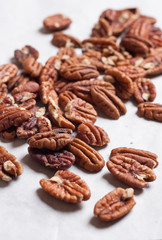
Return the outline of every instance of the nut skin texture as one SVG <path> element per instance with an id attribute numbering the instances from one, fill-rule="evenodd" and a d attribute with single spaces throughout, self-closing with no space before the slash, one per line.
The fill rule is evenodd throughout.
<path id="1" fill-rule="evenodd" d="M 90 172 L 97 172 L 101 170 L 104 167 L 105 163 L 105 162 L 103 158 L 97 151 L 81 140 L 77 138 L 76 138 L 68 145 L 68 149 L 76 156 L 76 164 L 81 167 L 85 169 Z"/>
<path id="2" fill-rule="evenodd" d="M 101 221 L 106 221 L 106 222 L 115 220 L 125 215 L 133 208 L 136 203 L 134 199 L 134 191 L 132 188 L 128 189 L 116 188 L 116 189 L 112 191 L 107 194 L 96 203 L 94 209 L 94 215 L 98 217 Z M 129 193 L 131 194 L 127 194 L 127 192 Z M 124 195 L 124 199 L 123 201 L 123 197 Z"/>
<path id="3" fill-rule="evenodd" d="M 58 199 L 62 200 L 69 203 L 79 203 L 79 202 L 88 200 L 90 198 L 91 194 L 90 190 L 88 186 L 84 180 L 83 180 L 77 175 L 73 173 L 72 172 L 59 170 L 60 171 L 57 171 L 55 175 L 50 179 L 49 180 L 43 179 L 40 180 L 40 184 L 44 190 L 54 197 Z"/>
<path id="4" fill-rule="evenodd" d="M 39 52 L 34 48 L 31 46 L 27 45 L 25 46 L 20 50 L 15 50 L 14 54 L 15 58 L 18 62 L 18 63 L 22 64 L 25 59 L 29 56 L 31 56 L 35 58 L 36 60 L 39 56 Z"/>
<path id="5" fill-rule="evenodd" d="M 43 22 L 43 23 L 45 27 L 46 28 L 50 30 L 56 31 L 61 30 L 68 28 L 68 27 L 71 23 L 72 22 L 70 18 L 62 14 L 57 14 L 50 16 L 44 19 Z"/>
<path id="6" fill-rule="evenodd" d="M 61 32 L 58 32 L 54 34 L 53 37 L 52 41 L 53 45 L 54 45 L 60 48 L 61 47 L 66 47 L 81 48 L 82 46 L 82 44 L 80 40 L 70 35 L 65 34 Z"/>
<path id="7" fill-rule="evenodd" d="M 43 166 L 56 170 L 64 170 L 70 168 L 71 166 L 75 161 L 75 157 L 72 153 L 65 150 L 58 152 L 49 151 L 45 150 L 41 150 L 29 147 L 28 150 L 29 153 L 32 158 L 43 165 Z"/>
<path id="8" fill-rule="evenodd" d="M 138 106 L 138 112 L 139 116 L 143 117 L 150 120 L 155 120 L 161 122 L 162 122 L 162 104 L 154 103 L 144 102 L 146 103 L 140 103 Z"/>
<path id="9" fill-rule="evenodd" d="M 28 56 L 23 62 L 22 64 L 23 68 L 27 74 L 28 73 L 31 77 L 39 77 L 41 73 L 42 69 L 42 67 L 43 67 L 41 63 L 37 62 L 35 58 L 31 56 Z"/>
<path id="10" fill-rule="evenodd" d="M 151 77 L 161 74 L 162 74 L 162 54 L 160 53 L 161 54 L 156 54 L 153 56 L 149 57 L 145 59 L 144 60 L 141 64 L 140 66 L 143 67 L 146 72 L 147 77 L 148 76 L 152 76 Z"/>
<path id="11" fill-rule="evenodd" d="M 156 90 L 155 86 L 151 80 L 146 78 L 139 78 L 135 80 L 134 85 L 134 96 L 137 102 L 139 103 L 146 102 L 150 102 L 154 101 L 154 100 L 156 96 Z"/>
<path id="12" fill-rule="evenodd" d="M 21 83 L 25 84 L 31 80 L 32 80 L 30 76 L 24 73 L 22 73 L 18 74 L 18 75 L 14 77 L 9 80 L 7 85 L 8 89 L 9 90 L 11 91 L 12 89 L 18 87 L 20 83 L 21 85 Z"/>
<path id="13" fill-rule="evenodd" d="M 113 156 L 112 156 L 108 162 L 107 163 L 107 167 L 112 174 L 121 181 L 132 187 L 139 188 L 143 188 L 148 186 L 148 182 L 154 181 L 156 179 L 156 175 L 154 173 L 150 168 L 146 166 L 141 164 L 135 160 L 131 157 L 125 156 L 121 154 L 117 154 Z"/>
<path id="14" fill-rule="evenodd" d="M 138 66 L 128 65 L 126 66 L 118 66 L 117 69 L 122 72 L 124 73 L 133 80 L 137 79 L 135 78 L 144 77 L 146 74 L 146 72 L 142 67 Z"/>
<path id="15" fill-rule="evenodd" d="M 107 133 L 101 128 L 92 124 L 88 123 L 85 124 L 83 123 L 79 125 L 77 131 L 77 137 L 89 145 L 96 146 L 103 146 L 110 142 L 110 140 Z"/>
<path id="16" fill-rule="evenodd" d="M 4 181 L 8 182 L 12 180 L 12 177 L 16 177 L 22 174 L 23 170 L 23 168 L 21 164 L 16 158 L 16 157 L 9 153 L 4 147 L 0 146 L 0 179 L 4 180 Z"/>
<path id="17" fill-rule="evenodd" d="M 51 131 L 52 130 L 52 126 L 51 121 L 47 118 L 43 116 L 41 116 L 37 118 L 37 123 L 39 131 L 40 132 L 44 132 Z"/>
<path id="18" fill-rule="evenodd" d="M 76 56 L 76 52 L 74 48 L 72 47 L 61 47 L 57 53 L 58 58 L 61 59 L 62 63 L 63 62 L 68 59 L 71 58 L 77 57 Z"/>
<path id="19" fill-rule="evenodd" d="M 17 128 L 16 133 L 17 137 L 21 139 L 25 139 L 30 137 L 34 135 L 38 132 L 37 121 L 36 117 L 35 116 L 28 119 L 28 120 L 22 123 L 22 125 Z"/>
<path id="20" fill-rule="evenodd" d="M 12 64 L 3 64 L 5 65 L 0 65 L 0 86 L 2 83 L 6 83 L 11 79 L 16 76 L 16 75 L 18 71 L 18 69 L 16 65 Z"/>
<path id="21" fill-rule="evenodd" d="M 107 116 L 113 119 L 118 119 L 121 115 L 126 113 L 126 108 L 123 102 L 115 95 L 109 91 L 102 87 L 91 87 L 91 93 L 92 99 L 96 106 Z"/>
<path id="22" fill-rule="evenodd" d="M 14 100 L 15 102 L 21 104 L 19 103 L 23 103 L 29 100 L 37 98 L 37 94 L 36 93 L 32 93 L 25 91 L 18 93 L 13 95 Z"/>
<path id="23" fill-rule="evenodd" d="M 91 37 L 108 37 L 112 35 L 112 28 L 106 19 L 102 18 L 100 18 L 97 24 L 95 24 L 94 28 L 93 26 Z"/>

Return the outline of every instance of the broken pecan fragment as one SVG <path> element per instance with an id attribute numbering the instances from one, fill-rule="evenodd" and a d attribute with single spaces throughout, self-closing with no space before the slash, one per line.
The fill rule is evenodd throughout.
<path id="1" fill-rule="evenodd" d="M 23 103 L 29 100 L 34 99 L 38 96 L 37 95 L 36 93 L 32 93 L 25 91 L 18 93 L 13 96 L 14 99 L 16 103 Z"/>
<path id="2" fill-rule="evenodd" d="M 6 83 L 7 82 L 14 77 L 15 77 L 18 71 L 18 69 L 16 65 L 12 64 L 3 64 L 5 65 L 1 65 L 0 68 L 0 86 L 2 83 Z"/>
<path id="3" fill-rule="evenodd" d="M 146 75 L 149 76 L 154 76 L 160 74 L 162 74 L 162 55 L 161 53 L 159 54 L 155 54 L 154 56 L 146 58 L 141 64 L 140 66 L 144 68 L 146 72 Z"/>
<path id="4" fill-rule="evenodd" d="M 37 118 L 37 123 L 39 131 L 40 132 L 44 132 L 51 131 L 52 130 L 52 126 L 50 120 L 47 118 L 43 116 L 41 116 Z"/>
<path id="5" fill-rule="evenodd" d="M 117 69 L 122 72 L 124 73 L 128 76 L 133 80 L 137 79 L 135 78 L 144 77 L 146 74 L 146 72 L 142 67 L 138 66 L 129 65 L 125 66 L 117 66 Z"/>
<path id="6" fill-rule="evenodd" d="M 22 174 L 23 170 L 23 168 L 21 164 L 16 158 L 16 157 L 9 153 L 4 147 L 0 146 L 0 179 L 4 180 L 4 181 L 8 182 L 12 180 L 12 177 L 16 177 Z"/>
<path id="7" fill-rule="evenodd" d="M 108 21 L 105 19 L 101 17 L 98 22 L 97 25 L 96 23 L 94 27 L 93 27 L 91 36 L 94 37 L 108 37 L 112 35 L 112 28 Z"/>
<path id="8" fill-rule="evenodd" d="M 25 92 L 36 93 L 39 91 L 39 84 L 37 82 L 31 81 L 29 81 L 27 82 L 24 83 L 24 82 L 21 83 L 11 91 L 11 94 L 14 95 L 20 92 L 27 91 Z"/>
<path id="9" fill-rule="evenodd" d="M 162 104 L 155 103 L 143 102 L 145 103 L 140 103 L 138 106 L 138 112 L 139 116 L 143 117 L 147 119 L 154 120 L 161 122 L 162 122 Z"/>
<path id="10" fill-rule="evenodd" d="M 120 188 L 116 188 L 116 189 L 112 191 L 107 194 L 96 203 L 94 209 L 94 215 L 98 217 L 101 221 L 112 221 L 116 219 L 120 218 L 125 215 L 133 208 L 136 203 L 134 199 L 134 190 L 131 188 L 124 189 Z"/>
<path id="11" fill-rule="evenodd" d="M 58 170 L 55 175 L 50 179 L 49 180 L 43 179 L 40 180 L 40 184 L 44 190 L 54 197 L 58 199 L 62 200 L 66 202 L 72 203 L 76 203 L 87 200 L 90 198 L 91 194 L 90 190 L 88 186 L 84 180 L 83 180 L 77 175 L 71 172 L 68 171 Z"/>
<path id="12" fill-rule="evenodd" d="M 28 56 L 23 62 L 22 64 L 23 68 L 27 74 L 28 73 L 31 77 L 39 77 L 41 73 L 42 68 L 42 64 L 38 62 L 37 62 L 35 58 L 31 56 Z"/>
<path id="13" fill-rule="evenodd" d="M 71 23 L 72 21 L 70 18 L 62 14 L 57 14 L 50 16 L 44 19 L 43 22 L 44 26 L 48 29 L 55 31 L 66 29 Z"/>
<path id="14" fill-rule="evenodd" d="M 82 44 L 80 40 L 70 35 L 65 34 L 61 32 L 58 32 L 54 34 L 53 37 L 52 42 L 55 46 L 60 47 L 66 47 L 81 48 L 82 46 Z"/>
<path id="15" fill-rule="evenodd" d="M 67 59 L 76 57 L 76 53 L 73 47 L 61 47 L 58 52 L 57 55 L 60 60 L 61 58 L 61 61 L 67 60 Z"/>
<path id="16" fill-rule="evenodd" d="M 55 170 L 64 170 L 70 168 L 73 163 L 75 162 L 75 157 L 72 153 L 65 150 L 63 150 L 59 152 L 55 152 L 47 150 L 42 150 L 34 148 L 30 148 L 29 146 L 28 151 L 29 153 L 32 158 L 40 163 L 44 166 Z"/>
<path id="17" fill-rule="evenodd" d="M 25 59 L 29 56 L 31 56 L 36 59 L 39 57 L 39 52 L 34 48 L 28 45 L 24 46 L 21 50 L 15 50 L 14 55 L 16 60 L 21 64 L 22 64 Z"/>
<path id="18" fill-rule="evenodd" d="M 17 137 L 21 139 L 23 139 L 28 138 L 32 136 L 38 132 L 37 122 L 37 118 L 35 116 L 28 119 L 28 120 L 22 123 L 22 125 L 17 128 L 16 133 Z"/>
<path id="19" fill-rule="evenodd" d="M 89 123 L 83 124 L 85 123 L 83 123 L 79 125 L 77 131 L 77 137 L 82 140 L 86 143 L 93 146 L 103 146 L 110 142 L 110 140 L 107 133 L 106 134 L 105 130 L 99 127 Z"/>
<path id="20" fill-rule="evenodd" d="M 2 132 L 2 137 L 7 140 L 13 140 L 16 136 L 16 128 L 14 127 L 12 127 Z"/>
<path id="21" fill-rule="evenodd" d="M 105 163 L 105 162 L 102 156 L 97 151 L 81 140 L 77 138 L 73 138 L 75 139 L 68 145 L 68 149 L 76 156 L 76 164 L 85 169 L 89 171 L 90 172 L 97 172 L 101 170 L 104 167 Z"/>

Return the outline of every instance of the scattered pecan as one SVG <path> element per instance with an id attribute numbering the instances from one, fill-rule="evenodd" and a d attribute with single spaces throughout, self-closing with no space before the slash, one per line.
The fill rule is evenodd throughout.
<path id="1" fill-rule="evenodd" d="M 108 90 L 102 87 L 94 86 L 92 86 L 91 89 L 91 93 L 92 99 L 93 101 L 96 105 L 104 114 L 113 119 L 117 119 L 122 115 L 120 114 L 125 114 L 127 110 L 123 102 L 118 97 Z"/>
<path id="2" fill-rule="evenodd" d="M 14 95 L 13 96 L 14 99 L 16 103 L 23 103 L 31 99 L 35 99 L 37 96 L 37 94 L 36 93 L 32 93 L 25 91 L 18 93 Z"/>
<path id="3" fill-rule="evenodd" d="M 82 46 L 82 44 L 80 40 L 70 35 L 65 34 L 61 32 L 58 32 L 54 34 L 53 37 L 52 41 L 53 45 L 57 46 L 58 47 L 68 47 L 81 48 Z"/>
<path id="4" fill-rule="evenodd" d="M 112 28 L 108 21 L 105 19 L 101 17 L 98 22 L 99 23 L 95 24 L 94 28 L 93 26 L 91 37 L 108 37 L 112 35 Z"/>
<path id="5" fill-rule="evenodd" d="M 74 82 L 69 82 L 68 80 L 64 79 L 59 79 L 61 80 L 57 80 L 54 84 L 54 88 L 57 93 L 61 93 L 65 91 L 71 91 L 72 90 L 71 87 L 73 83 Z"/>
<path id="6" fill-rule="evenodd" d="M 57 55 L 60 60 L 61 58 L 61 61 L 67 60 L 67 59 L 76 57 L 76 53 L 73 47 L 61 47 L 58 52 Z"/>
<path id="7" fill-rule="evenodd" d="M 5 65 L 1 65 L 0 68 L 0 86 L 2 83 L 6 83 L 7 82 L 14 77 L 15 77 L 18 71 L 18 69 L 16 65 L 12 64 L 3 64 Z"/>
<path id="8" fill-rule="evenodd" d="M 21 65 L 25 59 L 29 56 L 31 56 L 35 59 L 37 59 L 39 56 L 39 52 L 34 48 L 28 45 L 24 46 L 21 50 L 15 50 L 14 55 L 16 60 L 17 60 Z"/>
<path id="9" fill-rule="evenodd" d="M 141 164 L 147 166 L 152 169 L 158 165 L 157 156 L 157 155 L 151 152 L 143 150 L 131 148 L 121 147 L 117 148 L 116 148 L 111 151 L 110 158 L 116 155 L 120 154 L 126 157 L 129 157 L 137 161 Z"/>
<path id="10" fill-rule="evenodd" d="M 154 101 L 154 100 L 156 96 L 156 90 L 155 86 L 151 80 L 146 78 L 137 78 L 134 83 L 134 96 L 136 100 L 138 103 L 145 102 L 150 102 Z"/>
<path id="11" fill-rule="evenodd" d="M 160 74 L 162 74 L 162 53 L 158 54 L 157 54 L 151 57 L 146 58 L 141 64 L 140 66 L 144 68 L 146 72 L 146 75 L 150 76 L 154 76 Z"/>
<path id="12" fill-rule="evenodd" d="M 156 178 L 156 176 L 152 170 L 148 167 L 139 163 L 139 162 L 135 160 L 130 156 L 129 157 L 121 154 L 117 154 L 113 156 L 112 156 L 108 162 L 107 163 L 107 167 L 112 174 L 121 181 L 132 187 L 142 188 L 148 186 L 148 182 L 154 181 Z"/>
<path id="13" fill-rule="evenodd" d="M 8 182 L 12 180 L 12 177 L 16 177 L 22 174 L 23 170 L 23 168 L 21 164 L 16 158 L 16 157 L 9 153 L 4 147 L 0 146 L 0 179 L 4 180 L 4 181 Z"/>
<path id="14" fill-rule="evenodd" d="M 54 89 L 53 84 L 53 82 L 49 81 L 50 82 L 46 81 L 48 82 L 42 82 L 39 89 L 39 95 L 42 102 L 42 103 L 46 104 L 50 102 L 51 100 L 51 99 L 56 102 L 57 102 L 57 94 Z"/>
<path id="15" fill-rule="evenodd" d="M 28 119 L 28 120 L 22 123 L 22 125 L 17 128 L 16 133 L 17 137 L 21 139 L 23 139 L 28 138 L 32 136 L 38 132 L 37 122 L 37 118 L 35 116 Z"/>
<path id="16" fill-rule="evenodd" d="M 31 157 L 40 163 L 44 166 L 55 170 L 64 170 L 70 168 L 71 166 L 75 161 L 75 157 L 72 153 L 65 150 L 59 152 L 55 152 L 47 150 L 41 150 L 34 148 L 30 148 L 29 146 L 28 151 Z"/>
<path id="17" fill-rule="evenodd" d="M 140 66 L 140 65 L 143 61 L 144 59 L 142 57 L 138 56 L 136 57 L 135 57 L 123 60 L 117 62 L 117 66 L 127 66 L 132 65 L 136 67 Z"/>
<path id="18" fill-rule="evenodd" d="M 45 132 L 53 130 L 52 129 L 51 121 L 47 118 L 43 116 L 41 116 L 37 118 L 37 123 L 39 131 L 40 132 Z"/>
<path id="19" fill-rule="evenodd" d="M 118 66 L 117 69 L 122 72 L 126 74 L 128 76 L 133 80 L 137 79 L 135 78 L 144 77 L 146 74 L 146 72 L 142 67 L 138 66 L 129 65 L 125 66 Z"/>
<path id="20" fill-rule="evenodd" d="M 90 198 L 91 194 L 90 190 L 88 186 L 84 180 L 83 180 L 77 175 L 71 172 L 68 171 L 58 170 L 55 175 L 50 179 L 49 180 L 43 179 L 40 180 L 40 184 L 44 190 L 54 197 L 58 199 L 62 200 L 66 202 L 73 203 L 77 203 L 82 201 L 83 200 L 87 200 Z"/>
<path id="21" fill-rule="evenodd" d="M 57 14 L 50 16 L 44 19 L 43 22 L 44 26 L 48 29 L 55 31 L 62 30 L 68 28 L 69 25 L 71 24 L 72 20 L 68 17 L 62 14 Z"/>
<path id="22" fill-rule="evenodd" d="M 112 221 L 116 219 L 120 218 L 125 215 L 133 208 L 136 203 L 134 199 L 134 190 L 131 188 L 124 189 L 120 188 L 116 188 L 116 189 L 112 191 L 107 194 L 96 203 L 94 209 L 94 215 L 98 217 L 101 221 Z"/>
<path id="23" fill-rule="evenodd" d="M 16 136 L 16 131 L 15 127 L 12 127 L 2 132 L 2 137 L 7 140 L 13 140 Z"/>
<path id="24" fill-rule="evenodd" d="M 82 140 L 89 145 L 96 146 L 101 146 L 105 145 L 110 142 L 110 140 L 107 133 L 106 133 L 104 129 L 103 129 L 98 126 L 93 125 L 89 123 L 83 124 L 85 123 L 83 123 L 79 125 L 77 131 L 77 137 Z"/>
<path id="25" fill-rule="evenodd" d="M 162 47 L 162 31 L 161 29 L 154 26 L 152 26 L 152 28 L 150 32 L 149 39 L 153 44 L 153 45 L 155 48 Z"/>
<path id="26" fill-rule="evenodd" d="M 24 91 L 33 93 L 37 93 L 39 90 L 39 84 L 37 82 L 31 81 L 29 81 L 26 83 L 23 82 L 21 83 L 11 91 L 11 94 L 14 95 L 16 94 Z"/>
<path id="27" fill-rule="evenodd" d="M 127 35 L 133 35 L 141 37 L 145 39 L 148 39 L 149 37 L 150 32 L 152 28 L 152 26 L 151 22 L 147 19 L 141 18 L 140 17 L 134 21 L 131 25 L 128 32 L 127 31 Z"/>
<path id="28" fill-rule="evenodd" d="M 162 104 L 153 103 L 145 102 L 144 103 L 140 103 L 138 106 L 138 112 L 139 116 L 143 117 L 147 119 L 154 120 L 161 122 L 162 122 Z"/>
<path id="29" fill-rule="evenodd" d="M 77 96 L 73 93 L 70 91 L 66 91 L 59 94 L 59 103 L 62 108 L 65 109 L 66 105 L 73 100 L 77 98 Z"/>
<path id="30" fill-rule="evenodd" d="M 20 73 L 20 74 L 12 78 L 8 81 L 8 86 L 7 84 L 8 90 L 12 90 L 14 88 L 18 87 L 18 85 L 23 83 L 24 84 L 25 84 L 31 80 L 30 76 L 24 73 Z"/>
<path id="31" fill-rule="evenodd" d="M 37 62 L 35 58 L 31 56 L 28 56 L 23 62 L 22 64 L 23 68 L 24 69 L 26 73 L 30 74 L 31 77 L 39 77 L 41 73 L 42 68 L 42 64 L 38 62 Z"/>
<path id="32" fill-rule="evenodd" d="M 104 167 L 105 163 L 105 162 L 102 156 L 97 151 L 81 140 L 77 138 L 73 138 L 75 139 L 68 145 L 68 149 L 76 156 L 76 164 L 85 169 L 89 171 L 90 172 L 97 172 L 101 170 Z"/>

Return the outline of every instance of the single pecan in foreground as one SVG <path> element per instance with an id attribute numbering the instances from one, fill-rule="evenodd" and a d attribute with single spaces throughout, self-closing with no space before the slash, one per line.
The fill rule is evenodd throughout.
<path id="1" fill-rule="evenodd" d="M 80 40 L 70 35 L 65 34 L 61 32 L 58 32 L 54 34 L 53 37 L 52 41 L 53 45 L 57 46 L 58 47 L 66 47 L 81 48 L 82 46 L 82 44 Z"/>
<path id="2" fill-rule="evenodd" d="M 4 180 L 4 181 L 8 182 L 12 180 L 12 177 L 16 177 L 22 174 L 23 170 L 23 168 L 21 164 L 16 158 L 16 157 L 9 153 L 4 147 L 0 146 L 0 179 Z"/>
<path id="3" fill-rule="evenodd" d="M 49 180 L 43 179 L 40 180 L 40 184 L 44 190 L 54 197 L 58 199 L 62 200 L 66 202 L 72 203 L 76 203 L 87 200 L 90 198 L 91 194 L 90 190 L 88 186 L 84 180 L 83 180 L 77 175 L 69 171 L 68 171 L 58 170 L 55 175 L 50 179 Z"/>
<path id="4" fill-rule="evenodd" d="M 9 80 L 16 76 L 16 75 L 18 71 L 18 69 L 16 65 L 12 64 L 3 64 L 5 65 L 1 65 L 0 68 L 0 84 L 8 82 Z"/>
<path id="5" fill-rule="evenodd" d="M 81 140 L 77 138 L 76 138 L 68 145 L 68 149 L 76 156 L 76 164 L 85 169 L 89 171 L 90 172 L 97 172 L 101 170 L 104 167 L 105 163 L 105 162 L 102 156 L 97 151 Z"/>
<path id="6" fill-rule="evenodd" d="M 115 155 L 121 154 L 122 155 L 126 157 L 129 157 L 139 162 L 140 164 L 145 165 L 152 169 L 152 168 L 157 167 L 158 164 L 157 157 L 159 157 L 155 154 L 151 152 L 143 150 L 131 148 L 124 147 L 120 147 L 112 150 L 110 155 L 110 159 Z"/>
<path id="7" fill-rule="evenodd" d="M 39 77 L 41 73 L 42 67 L 43 67 L 41 63 L 37 62 L 35 58 L 31 56 L 28 56 L 23 62 L 22 64 L 23 68 L 27 74 L 28 73 L 31 77 Z"/>
<path id="8" fill-rule="evenodd" d="M 116 189 L 112 191 L 107 194 L 96 203 L 94 209 L 94 215 L 98 217 L 101 221 L 112 221 L 116 219 L 120 218 L 125 215 L 133 208 L 136 203 L 134 199 L 134 190 L 131 188 L 124 189 L 120 188 L 116 188 Z"/>
<path id="9" fill-rule="evenodd" d="M 126 156 L 121 154 L 117 154 L 113 156 L 112 156 L 108 162 L 107 163 L 107 167 L 112 174 L 121 181 L 132 187 L 140 188 L 147 187 L 148 185 L 147 181 L 148 182 L 154 181 L 156 179 L 156 175 L 155 174 L 150 168 L 146 166 L 141 164 L 135 160 L 130 156 Z"/>
<path id="10" fill-rule="evenodd" d="M 21 64 L 22 64 L 25 59 L 29 56 L 31 56 L 35 58 L 36 60 L 39 56 L 39 52 L 34 48 L 28 45 L 24 46 L 21 50 L 15 50 L 14 55 L 16 60 Z"/>
<path id="11" fill-rule="evenodd" d="M 154 100 L 156 96 L 156 90 L 155 86 L 151 80 L 146 78 L 137 78 L 134 82 L 134 96 L 135 98 L 138 103 L 145 102 L 150 102 L 154 101 Z"/>
<path id="12" fill-rule="evenodd" d="M 162 104 L 154 103 L 144 102 L 146 103 L 140 103 L 138 106 L 138 112 L 139 116 L 143 117 L 150 120 L 155 120 L 161 122 L 162 122 Z"/>
<path id="13" fill-rule="evenodd" d="M 86 124 L 83 123 L 79 125 L 77 131 L 77 137 L 82 140 L 89 145 L 96 146 L 103 146 L 110 142 L 108 135 L 105 130 L 98 126 L 96 126 L 90 123 L 86 123 Z"/>
<path id="14" fill-rule="evenodd" d="M 48 29 L 55 31 L 66 29 L 71 23 L 72 22 L 70 18 L 62 14 L 56 14 L 45 18 L 43 21 L 44 26 Z"/>

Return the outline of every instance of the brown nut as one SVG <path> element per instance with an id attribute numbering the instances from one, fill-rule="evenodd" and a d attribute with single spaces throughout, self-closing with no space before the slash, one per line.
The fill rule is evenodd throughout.
<path id="1" fill-rule="evenodd" d="M 66 202 L 72 203 L 76 203 L 87 200 L 90 198 L 91 194 L 90 190 L 88 186 L 84 180 L 83 180 L 77 175 L 71 172 L 68 171 L 58 170 L 55 175 L 50 179 L 49 180 L 43 179 L 40 180 L 40 184 L 44 190 L 54 197 L 58 199 L 62 200 Z"/>
<path id="2" fill-rule="evenodd" d="M 31 99 L 35 99 L 37 96 L 37 94 L 36 93 L 32 93 L 25 91 L 18 93 L 14 95 L 13 96 L 14 99 L 16 103 L 23 103 Z"/>
<path id="3" fill-rule="evenodd" d="M 16 60 L 21 64 L 22 64 L 25 59 L 29 56 L 31 56 L 36 59 L 39 57 L 39 52 L 34 48 L 28 45 L 24 46 L 21 50 L 15 50 L 14 55 Z"/>
<path id="4" fill-rule="evenodd" d="M 153 56 L 147 58 L 142 62 L 140 66 L 143 67 L 146 72 L 146 75 L 149 76 L 155 76 L 161 74 L 162 74 L 162 53 L 158 54 L 157 54 Z"/>
<path id="5" fill-rule="evenodd" d="M 57 52 L 57 56 L 62 62 L 70 58 L 75 58 L 76 57 L 76 53 L 74 48 L 72 47 L 63 47 L 59 48 L 59 51 Z"/>
<path id="6" fill-rule="evenodd" d="M 44 166 L 55 170 L 64 170 L 70 168 L 75 161 L 75 157 L 72 153 L 65 150 L 59 151 L 60 152 L 55 152 L 47 150 L 41 150 L 34 148 L 30 148 L 29 146 L 28 151 L 29 153 L 32 158 Z"/>
<path id="7" fill-rule="evenodd" d="M 117 69 L 122 72 L 126 74 L 128 76 L 133 80 L 137 79 L 135 78 L 144 77 L 146 74 L 146 72 L 142 67 L 138 66 L 129 65 L 125 66 L 118 66 Z"/>
<path id="8" fill-rule="evenodd" d="M 57 14 L 50 16 L 44 19 L 43 22 L 44 26 L 48 29 L 55 31 L 62 30 L 68 28 L 69 25 L 71 24 L 72 20 L 68 17 L 62 14 Z"/>
<path id="9" fill-rule="evenodd" d="M 37 82 L 31 81 L 27 81 L 29 82 L 21 83 L 11 91 L 11 94 L 14 95 L 20 92 L 27 91 L 25 92 L 36 93 L 39 91 L 39 84 Z"/>
<path id="10" fill-rule="evenodd" d="M 145 59 L 139 56 L 138 56 L 136 57 L 135 57 L 123 60 L 117 62 L 117 67 L 120 66 L 127 66 L 132 65 L 136 67 L 140 66 L 140 65 L 143 61 Z"/>
<path id="11" fill-rule="evenodd" d="M 150 168 L 146 166 L 141 164 L 135 160 L 130 156 L 125 156 L 121 154 L 117 154 L 113 156 L 112 156 L 108 162 L 107 163 L 107 167 L 112 174 L 121 181 L 132 187 L 140 188 L 147 187 L 148 185 L 147 181 L 148 182 L 154 181 L 156 179 L 156 175 L 154 173 Z"/>
<path id="12" fill-rule="evenodd" d="M 5 65 L 1 65 L 0 68 L 0 86 L 2 83 L 6 83 L 7 82 L 14 77 L 15 77 L 18 71 L 18 69 L 16 65 L 12 64 L 3 64 Z"/>
<path id="13" fill-rule="evenodd" d="M 41 73 L 42 68 L 42 64 L 38 62 L 37 62 L 35 58 L 31 56 L 28 56 L 23 62 L 22 64 L 23 68 L 27 74 L 28 73 L 31 77 L 39 77 Z"/>
<path id="14" fill-rule="evenodd" d="M 4 147 L 0 146 L 0 179 L 4 180 L 4 181 L 8 182 L 12 180 L 12 177 L 16 177 L 22 174 L 23 170 L 23 168 L 21 164 L 16 158 L 16 157 L 9 153 Z"/>
<path id="15" fill-rule="evenodd" d="M 81 48 L 82 46 L 82 44 L 80 40 L 70 35 L 65 34 L 61 32 L 58 32 L 54 34 L 53 37 L 52 41 L 53 45 L 57 46 L 58 47 L 66 47 Z"/>
<path id="16" fill-rule="evenodd" d="M 71 87 L 73 83 L 74 82 L 69 82 L 68 80 L 64 79 L 59 79 L 61 80 L 57 80 L 54 84 L 54 88 L 57 93 L 61 93 L 67 91 L 71 91 L 72 90 Z"/>
<path id="17" fill-rule="evenodd" d="M 94 28 L 93 26 L 91 37 L 108 37 L 112 35 L 112 28 L 108 21 L 105 19 L 101 17 L 98 22 L 99 23 L 95 24 Z"/>
<path id="18" fill-rule="evenodd" d="M 2 137 L 7 140 L 13 140 L 16 136 L 16 128 L 14 127 L 12 127 L 6 130 L 1 133 Z"/>
<path id="19" fill-rule="evenodd" d="M 65 109 L 66 105 L 74 99 L 78 98 L 77 97 L 75 94 L 70 91 L 64 91 L 66 92 L 61 92 L 63 93 L 59 94 L 59 103 L 62 108 Z"/>
<path id="20" fill-rule="evenodd" d="M 0 104 L 3 104 L 4 103 L 6 98 L 7 98 L 8 88 L 7 90 L 7 85 L 4 83 L 3 82 L 0 86 Z"/>
<path id="21" fill-rule="evenodd" d="M 101 221 L 112 221 L 116 219 L 120 218 L 125 215 L 133 208 L 136 203 L 134 199 L 134 190 L 131 188 L 124 189 L 120 188 L 116 188 L 116 189 L 112 191 L 107 194 L 96 203 L 94 209 L 94 215 L 98 217 Z"/>
<path id="22" fill-rule="evenodd" d="M 102 87 L 94 86 L 92 86 L 91 89 L 91 93 L 92 99 L 95 104 L 104 114 L 113 119 L 118 119 L 121 115 L 126 113 L 126 108 L 123 102 L 118 97 L 108 90 Z"/>
<path id="23" fill-rule="evenodd" d="M 25 139 L 30 137 L 34 135 L 38 132 L 37 122 L 37 118 L 35 116 L 28 119 L 28 120 L 22 123 L 22 125 L 17 128 L 16 133 L 17 137 L 21 139 Z"/>
<path id="24" fill-rule="evenodd" d="M 155 103 L 143 102 L 145 103 L 140 103 L 138 106 L 138 112 L 139 116 L 143 117 L 150 120 L 155 120 L 161 122 L 162 122 L 162 104 Z"/>
<path id="25" fill-rule="evenodd" d="M 37 118 L 37 123 L 39 131 L 40 132 L 45 132 L 53 130 L 52 129 L 51 121 L 47 118 L 43 116 L 41 116 Z"/>
<path id="26" fill-rule="evenodd" d="M 26 101 L 18 105 L 18 106 L 27 110 L 29 110 L 35 106 L 36 104 L 36 103 L 35 99 L 30 99 Z"/>
<path id="27" fill-rule="evenodd" d="M 85 169 L 89 171 L 90 172 L 97 172 L 101 170 L 104 167 L 105 163 L 105 162 L 102 156 L 94 149 L 81 140 L 77 138 L 73 138 L 75 139 L 68 145 L 68 149 L 76 156 L 76 164 Z"/>
<path id="28" fill-rule="evenodd" d="M 10 91 L 14 88 L 18 87 L 18 85 L 23 83 L 24 84 L 25 84 L 31 80 L 32 80 L 30 76 L 24 73 L 21 73 L 19 74 L 8 81 L 7 88 L 8 86 L 8 90 L 10 90 Z"/>
<path id="29" fill-rule="evenodd" d="M 152 24 L 151 23 L 148 19 L 142 18 L 139 17 L 139 18 L 134 21 L 131 25 L 127 33 L 128 35 L 132 35 L 139 36 L 145 39 L 148 39 L 149 37 L 150 32 L 152 28 Z"/>
<path id="30" fill-rule="evenodd" d="M 101 128 L 90 123 L 86 123 L 86 124 L 83 123 L 79 125 L 77 131 L 77 137 L 82 140 L 89 145 L 96 146 L 103 146 L 110 142 L 110 140 L 107 133 L 106 133 L 104 129 Z"/>

